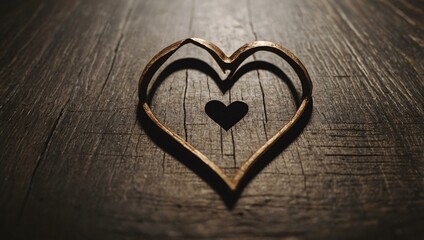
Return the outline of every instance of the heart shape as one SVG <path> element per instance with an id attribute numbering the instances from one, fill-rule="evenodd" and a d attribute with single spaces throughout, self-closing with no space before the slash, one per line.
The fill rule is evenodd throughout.
<path id="1" fill-rule="evenodd" d="M 184 148 L 193 154 L 223 180 L 230 190 L 237 190 L 239 184 L 259 158 L 278 140 L 282 137 L 288 134 L 291 129 L 301 118 L 312 99 L 312 82 L 306 69 L 296 56 L 282 46 L 271 42 L 263 41 L 256 41 L 245 44 L 228 57 L 215 45 L 205 40 L 198 38 L 187 38 L 176 42 L 167 47 L 162 50 L 151 59 L 144 69 L 139 82 L 139 98 L 142 109 L 151 121 L 165 133 L 171 137 Z M 170 56 L 183 46 L 191 43 L 207 51 L 216 61 L 223 71 L 230 70 L 230 73 L 225 81 L 231 78 L 235 71 L 246 58 L 258 51 L 266 51 L 271 52 L 279 56 L 289 63 L 299 77 L 302 87 L 302 97 L 301 102 L 296 112 L 287 124 L 283 126 L 279 131 L 266 142 L 254 153 L 250 156 L 246 162 L 242 165 L 233 178 L 228 177 L 218 166 L 207 157 L 161 122 L 157 118 L 150 109 L 148 98 L 148 91 L 152 79 L 157 70 L 163 65 Z"/>
<path id="2" fill-rule="evenodd" d="M 233 102 L 227 106 L 223 103 L 217 100 L 213 100 L 208 102 L 205 106 L 205 111 L 208 116 L 217 123 L 223 128 L 227 131 L 231 128 L 238 122 L 247 114 L 248 110 L 248 106 L 245 102 L 237 101 Z"/>

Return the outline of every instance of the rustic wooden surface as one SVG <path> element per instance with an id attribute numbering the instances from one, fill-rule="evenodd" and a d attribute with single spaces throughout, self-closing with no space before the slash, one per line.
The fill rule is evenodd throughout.
<path id="1" fill-rule="evenodd" d="M 393 1 L 298 1 L 168 1 L 94 0 L 90 1 L 42 0 L 2 1 L 0 19 L 0 226 L 2 239 L 349 239 L 422 239 L 424 235 L 424 80 L 424 2 L 411 0 Z M 213 183 L 155 144 L 146 133 L 142 121 L 137 116 L 137 83 L 143 67 L 154 54 L 171 43 L 192 35 L 212 41 L 229 54 L 245 43 L 256 39 L 278 42 L 297 55 L 307 68 L 314 84 L 314 105 L 309 121 L 303 131 L 256 175 L 230 204 L 225 200 L 226 194 L 212 187 Z M 300 92 L 298 80 L 289 67 L 270 54 L 257 54 L 249 60 L 263 60 L 281 67 L 289 79 L 279 77 L 269 69 L 252 68 L 228 92 L 222 94 L 209 75 L 193 70 L 179 70 L 167 77 L 157 89 L 152 99 L 152 109 L 162 121 L 212 159 L 229 175 L 295 112 L 296 103 L 291 84 Z M 241 99 L 249 104 L 249 114 L 229 131 L 222 130 L 203 111 L 206 102 L 214 99 L 227 103 Z M 176 57 L 196 57 L 217 69 L 217 65 L 199 49 L 187 46 Z"/>

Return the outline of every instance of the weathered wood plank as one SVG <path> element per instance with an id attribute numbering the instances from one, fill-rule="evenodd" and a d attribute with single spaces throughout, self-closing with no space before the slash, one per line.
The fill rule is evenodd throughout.
<path id="1" fill-rule="evenodd" d="M 0 11 L 0 140 L 0 231 L 6 238 L 65 239 L 163 239 L 170 238 L 283 239 L 420 239 L 423 235 L 423 198 L 424 146 L 423 74 L 424 64 L 422 3 L 413 0 L 391 1 L 254 1 L 250 0 L 230 1 L 57 1 L 8 1 Z M 312 115 L 304 131 L 251 181 L 232 205 L 203 179 L 153 142 L 137 117 L 137 83 L 143 67 L 155 53 L 172 42 L 190 36 L 200 37 L 214 42 L 228 54 L 247 42 L 257 39 L 275 41 L 290 49 L 306 66 L 314 83 L 314 103 Z M 248 60 L 265 60 L 281 68 L 291 81 L 284 81 L 270 70 L 254 69 L 246 74 L 224 95 L 211 77 L 194 70 L 181 70 L 164 79 L 152 100 L 153 111 L 178 134 L 187 139 L 224 169 L 230 175 L 295 112 L 294 90 L 299 94 L 301 89 L 296 76 L 285 63 L 270 54 L 257 54 Z M 214 98 L 227 104 L 236 100 L 246 101 L 250 107 L 248 115 L 229 131 L 223 130 L 204 113 L 204 105 Z M 183 57 L 195 57 L 207 62 L 223 77 L 217 65 L 204 51 L 188 46 L 167 62 Z"/>

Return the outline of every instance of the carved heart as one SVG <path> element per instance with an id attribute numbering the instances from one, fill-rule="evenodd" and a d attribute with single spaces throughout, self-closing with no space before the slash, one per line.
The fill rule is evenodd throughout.
<path id="1" fill-rule="evenodd" d="M 189 38 L 174 43 L 161 51 L 151 59 L 151 60 L 146 66 L 140 78 L 139 85 L 139 97 L 142 109 L 154 124 L 175 140 L 183 147 L 193 154 L 220 177 L 227 185 L 232 190 L 236 190 L 243 178 L 252 167 L 259 157 L 269 149 L 277 140 L 286 135 L 305 112 L 308 105 L 311 101 L 312 87 L 312 83 L 306 69 L 303 65 L 290 51 L 275 43 L 264 41 L 255 41 L 244 45 L 237 50 L 229 57 L 224 54 L 217 46 L 205 40 L 197 38 Z M 217 165 L 186 141 L 158 120 L 151 110 L 148 103 L 148 91 L 151 80 L 156 72 L 167 59 L 181 47 L 190 43 L 207 50 L 220 66 L 223 71 L 230 70 L 229 76 L 225 81 L 231 78 L 235 71 L 246 58 L 258 51 L 265 51 L 272 52 L 279 56 L 288 62 L 295 71 L 301 81 L 302 89 L 302 99 L 297 111 L 288 123 L 285 125 L 263 145 L 242 165 L 233 178 L 228 177 Z"/>
<path id="2" fill-rule="evenodd" d="M 221 102 L 216 100 L 212 100 L 207 103 L 205 107 L 205 111 L 209 117 L 217 123 L 223 128 L 227 131 L 238 122 L 247 114 L 248 110 L 248 106 L 245 102 L 237 101 L 233 102 L 227 106 Z"/>

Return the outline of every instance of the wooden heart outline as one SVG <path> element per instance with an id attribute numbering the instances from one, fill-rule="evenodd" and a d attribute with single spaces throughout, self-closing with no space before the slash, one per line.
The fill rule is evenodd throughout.
<path id="1" fill-rule="evenodd" d="M 218 47 L 212 43 L 203 39 L 197 38 L 188 38 L 176 42 L 163 49 L 150 60 L 143 71 L 139 81 L 139 99 L 142 106 L 142 109 L 155 125 L 176 141 L 183 147 L 189 151 L 205 164 L 224 181 L 230 190 L 236 191 L 242 179 L 255 163 L 277 140 L 286 135 L 289 131 L 300 119 L 304 113 L 312 99 L 312 82 L 308 73 L 305 67 L 295 55 L 285 48 L 275 43 L 266 41 L 255 41 L 245 44 L 238 49 L 229 57 Z M 300 105 L 293 117 L 254 153 L 242 165 L 236 172 L 233 178 L 226 175 L 218 165 L 217 165 L 193 146 L 157 119 L 148 104 L 148 87 L 153 77 L 157 71 L 173 53 L 186 44 L 193 44 L 207 51 L 215 60 L 223 71 L 230 70 L 227 80 L 232 76 L 244 60 L 258 51 L 266 51 L 274 53 L 284 59 L 294 69 L 300 80 L 302 88 L 302 96 Z"/>

